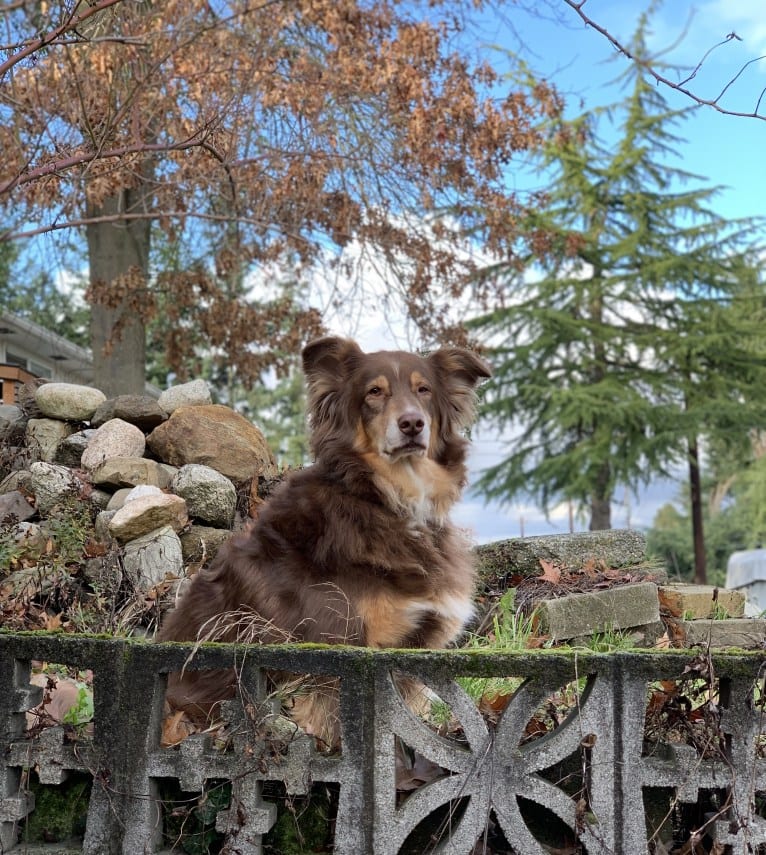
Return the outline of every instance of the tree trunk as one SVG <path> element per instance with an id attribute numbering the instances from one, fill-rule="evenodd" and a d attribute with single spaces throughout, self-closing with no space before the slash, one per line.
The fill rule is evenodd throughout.
<path id="1" fill-rule="evenodd" d="M 611 476 L 611 467 L 607 461 L 600 466 L 590 503 L 591 515 L 589 529 L 593 531 L 611 529 L 611 494 L 609 488 L 609 484 Z"/>
<path id="2" fill-rule="evenodd" d="M 589 530 L 593 531 L 611 529 L 611 514 L 610 501 L 607 497 L 606 499 L 593 497 L 591 500 L 591 514 Z"/>
<path id="3" fill-rule="evenodd" d="M 689 475 L 691 514 L 694 554 L 694 582 L 698 584 L 707 584 L 705 545 L 704 536 L 701 479 L 699 464 L 699 452 L 696 437 L 689 440 L 688 454 L 689 462 Z"/>
<path id="4" fill-rule="evenodd" d="M 98 290 L 105 286 L 114 290 L 113 299 L 109 305 L 93 302 L 91 316 L 91 341 L 94 363 L 94 385 L 110 397 L 122 394 L 142 394 L 145 388 L 146 359 L 144 319 L 136 308 L 136 287 L 145 289 L 148 277 L 151 222 L 148 217 L 89 224 L 87 230 L 91 289 Z M 124 213 L 145 213 L 148 208 L 148 182 L 142 182 L 137 189 L 123 189 L 100 205 L 89 209 L 89 217 L 101 217 Z M 129 287 L 122 293 L 126 283 Z"/>

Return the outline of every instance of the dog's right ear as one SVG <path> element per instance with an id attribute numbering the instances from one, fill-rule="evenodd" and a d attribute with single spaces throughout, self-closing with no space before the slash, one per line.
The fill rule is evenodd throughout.
<path id="1" fill-rule="evenodd" d="M 355 358 L 360 357 L 364 354 L 354 341 L 337 337 L 325 337 L 308 343 L 302 353 L 303 368 L 307 387 L 309 421 L 314 432 L 312 439 L 314 445 L 321 441 L 322 433 L 319 429 L 323 426 L 329 430 L 331 425 L 341 426 L 337 422 L 347 416 L 343 407 L 336 406 L 341 392 L 347 386 L 346 381 L 351 364 Z"/>
<path id="2" fill-rule="evenodd" d="M 302 351 L 303 370 L 309 384 L 315 384 L 323 379 L 337 382 L 340 377 L 346 373 L 346 365 L 349 358 L 361 356 L 362 352 L 358 345 L 353 340 L 336 337 L 324 337 L 308 343 Z"/>

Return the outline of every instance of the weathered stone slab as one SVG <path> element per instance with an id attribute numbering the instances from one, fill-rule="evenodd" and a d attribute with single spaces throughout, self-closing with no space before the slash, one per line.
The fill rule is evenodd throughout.
<path id="1" fill-rule="evenodd" d="M 686 646 L 703 645 L 721 649 L 729 648 L 752 649 L 758 649 L 766 646 L 766 620 L 760 619 L 737 618 L 724 620 L 700 620 L 682 621 L 681 625 L 685 634 Z"/>
<path id="2" fill-rule="evenodd" d="M 26 444 L 43 462 L 53 462 L 58 445 L 75 430 L 73 426 L 63 421 L 47 418 L 35 419 L 28 420 L 26 427 Z"/>
<path id="3" fill-rule="evenodd" d="M 688 620 L 711 618 L 715 616 L 716 606 L 725 612 L 729 617 L 736 618 L 743 617 L 746 599 L 743 592 L 702 585 L 689 585 L 677 584 L 659 587 L 660 604 L 668 609 L 672 615 L 682 617 Z"/>
<path id="4" fill-rule="evenodd" d="M 16 490 L 20 490 L 28 492 L 32 490 L 32 476 L 29 470 L 22 469 L 11 472 L 0 481 L 0 494 L 6 493 Z"/>
<path id="5" fill-rule="evenodd" d="M 181 575 L 183 568 L 182 550 L 179 538 L 171 526 L 165 526 L 134 539 L 125 545 L 123 560 L 125 573 L 134 586 L 142 590 L 148 590 L 163 581 L 167 575 L 176 576 Z"/>
<path id="6" fill-rule="evenodd" d="M 539 607 L 541 626 L 555 641 L 591 635 L 596 632 L 604 632 L 611 629 L 623 630 L 656 623 L 660 620 L 657 587 L 652 581 L 615 587 L 588 593 L 576 594 L 544 601 Z"/>
<path id="7" fill-rule="evenodd" d="M 635 567 L 637 573 L 642 572 L 641 565 L 646 562 L 646 546 L 644 536 L 636 530 L 613 530 L 509 539 L 479 546 L 475 549 L 480 576 L 484 580 L 501 580 L 511 574 L 536 575 L 541 571 L 540 560 L 553 561 L 574 570 L 582 568 L 590 561 L 602 561 L 610 568 Z M 667 577 L 664 570 L 647 566 L 644 571 L 656 581 L 665 582 Z"/>

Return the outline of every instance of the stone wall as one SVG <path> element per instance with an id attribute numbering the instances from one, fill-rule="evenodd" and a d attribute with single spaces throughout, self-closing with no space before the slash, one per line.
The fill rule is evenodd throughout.
<path id="1" fill-rule="evenodd" d="M 337 791 L 337 814 L 332 825 L 332 851 L 341 855 L 436 852 L 471 853 L 486 833 L 506 841 L 503 851 L 535 855 L 580 843 L 588 853 L 669 852 L 676 813 L 693 811 L 719 848 L 694 851 L 757 852 L 766 842 L 764 822 L 754 809 L 766 793 L 766 764 L 762 754 L 763 655 L 758 653 L 615 653 L 606 655 L 550 650 L 531 653 L 482 655 L 463 651 L 382 652 L 347 648 L 285 648 L 202 645 L 189 663 L 189 646 L 87 637 L 0 634 L 0 829 L 1 852 L 23 851 L 24 825 L 36 806 L 28 785 L 30 768 L 44 784 L 61 785 L 72 771 L 92 780 L 82 852 L 92 855 L 131 855 L 161 851 L 163 845 L 159 794 L 161 783 L 174 779 L 186 793 L 200 792 L 212 782 L 232 781 L 231 803 L 217 814 L 214 827 L 229 835 L 226 852 L 257 855 L 277 816 L 276 799 L 265 795 L 277 781 L 298 798 L 318 782 L 326 782 Z M 160 747 L 165 675 L 186 663 L 191 668 L 237 667 L 242 691 L 225 709 L 226 729 L 213 735 L 195 734 L 173 747 Z M 294 730 L 265 694 L 264 668 L 337 676 L 341 687 L 342 749 L 332 756 L 317 751 L 311 738 Z M 30 737 L 24 714 L 39 701 L 42 690 L 28 685 L 31 661 L 59 662 L 94 672 L 94 727 L 92 735 L 57 725 Z M 391 677 L 403 673 L 421 680 L 450 709 L 452 725 L 441 729 L 414 716 L 401 700 Z M 504 709 L 490 714 L 477 709 L 455 678 L 504 677 L 515 686 Z M 417 787 L 421 767 L 426 784 Z"/>
<path id="2" fill-rule="evenodd" d="M 123 396 L 108 400 L 96 388 L 60 383 L 46 383 L 31 391 L 27 386 L 24 406 L 0 406 L 0 520 L 23 560 L 6 579 L 0 566 L 0 580 L 10 591 L 29 586 L 30 580 L 53 586 L 60 578 L 42 579 L 50 570 L 44 559 L 35 564 L 36 552 L 49 550 L 48 542 L 57 540 L 50 532 L 66 507 L 78 503 L 96 522 L 92 539 L 102 545 L 88 554 L 74 581 L 117 599 L 119 588 L 124 598 L 165 595 L 169 603 L 189 573 L 212 558 L 222 542 L 256 512 L 269 486 L 280 474 L 263 434 L 255 425 L 226 406 L 213 405 L 207 384 L 196 381 L 167 389 L 158 400 L 142 396 Z M 157 622 L 136 620 L 127 629 L 153 631 Z"/>

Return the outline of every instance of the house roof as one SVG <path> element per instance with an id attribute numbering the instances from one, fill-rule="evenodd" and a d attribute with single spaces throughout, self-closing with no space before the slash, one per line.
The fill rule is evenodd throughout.
<path id="1" fill-rule="evenodd" d="M 58 366 L 62 372 L 75 379 L 73 381 L 88 385 L 93 383 L 94 371 L 92 352 L 88 349 L 79 346 L 49 329 L 29 320 L 10 313 L 0 312 L 0 339 L 12 347 L 14 344 L 25 351 L 34 353 L 40 362 L 47 362 Z M 158 397 L 160 390 L 148 382 L 145 388 L 146 394 Z"/>
<path id="2" fill-rule="evenodd" d="M 9 346 L 15 344 L 26 351 L 34 353 L 40 360 L 57 364 L 66 372 L 81 376 L 83 384 L 92 382 L 94 371 L 91 351 L 75 344 L 47 328 L 29 320 L 10 313 L 0 313 L 0 336 Z"/>

